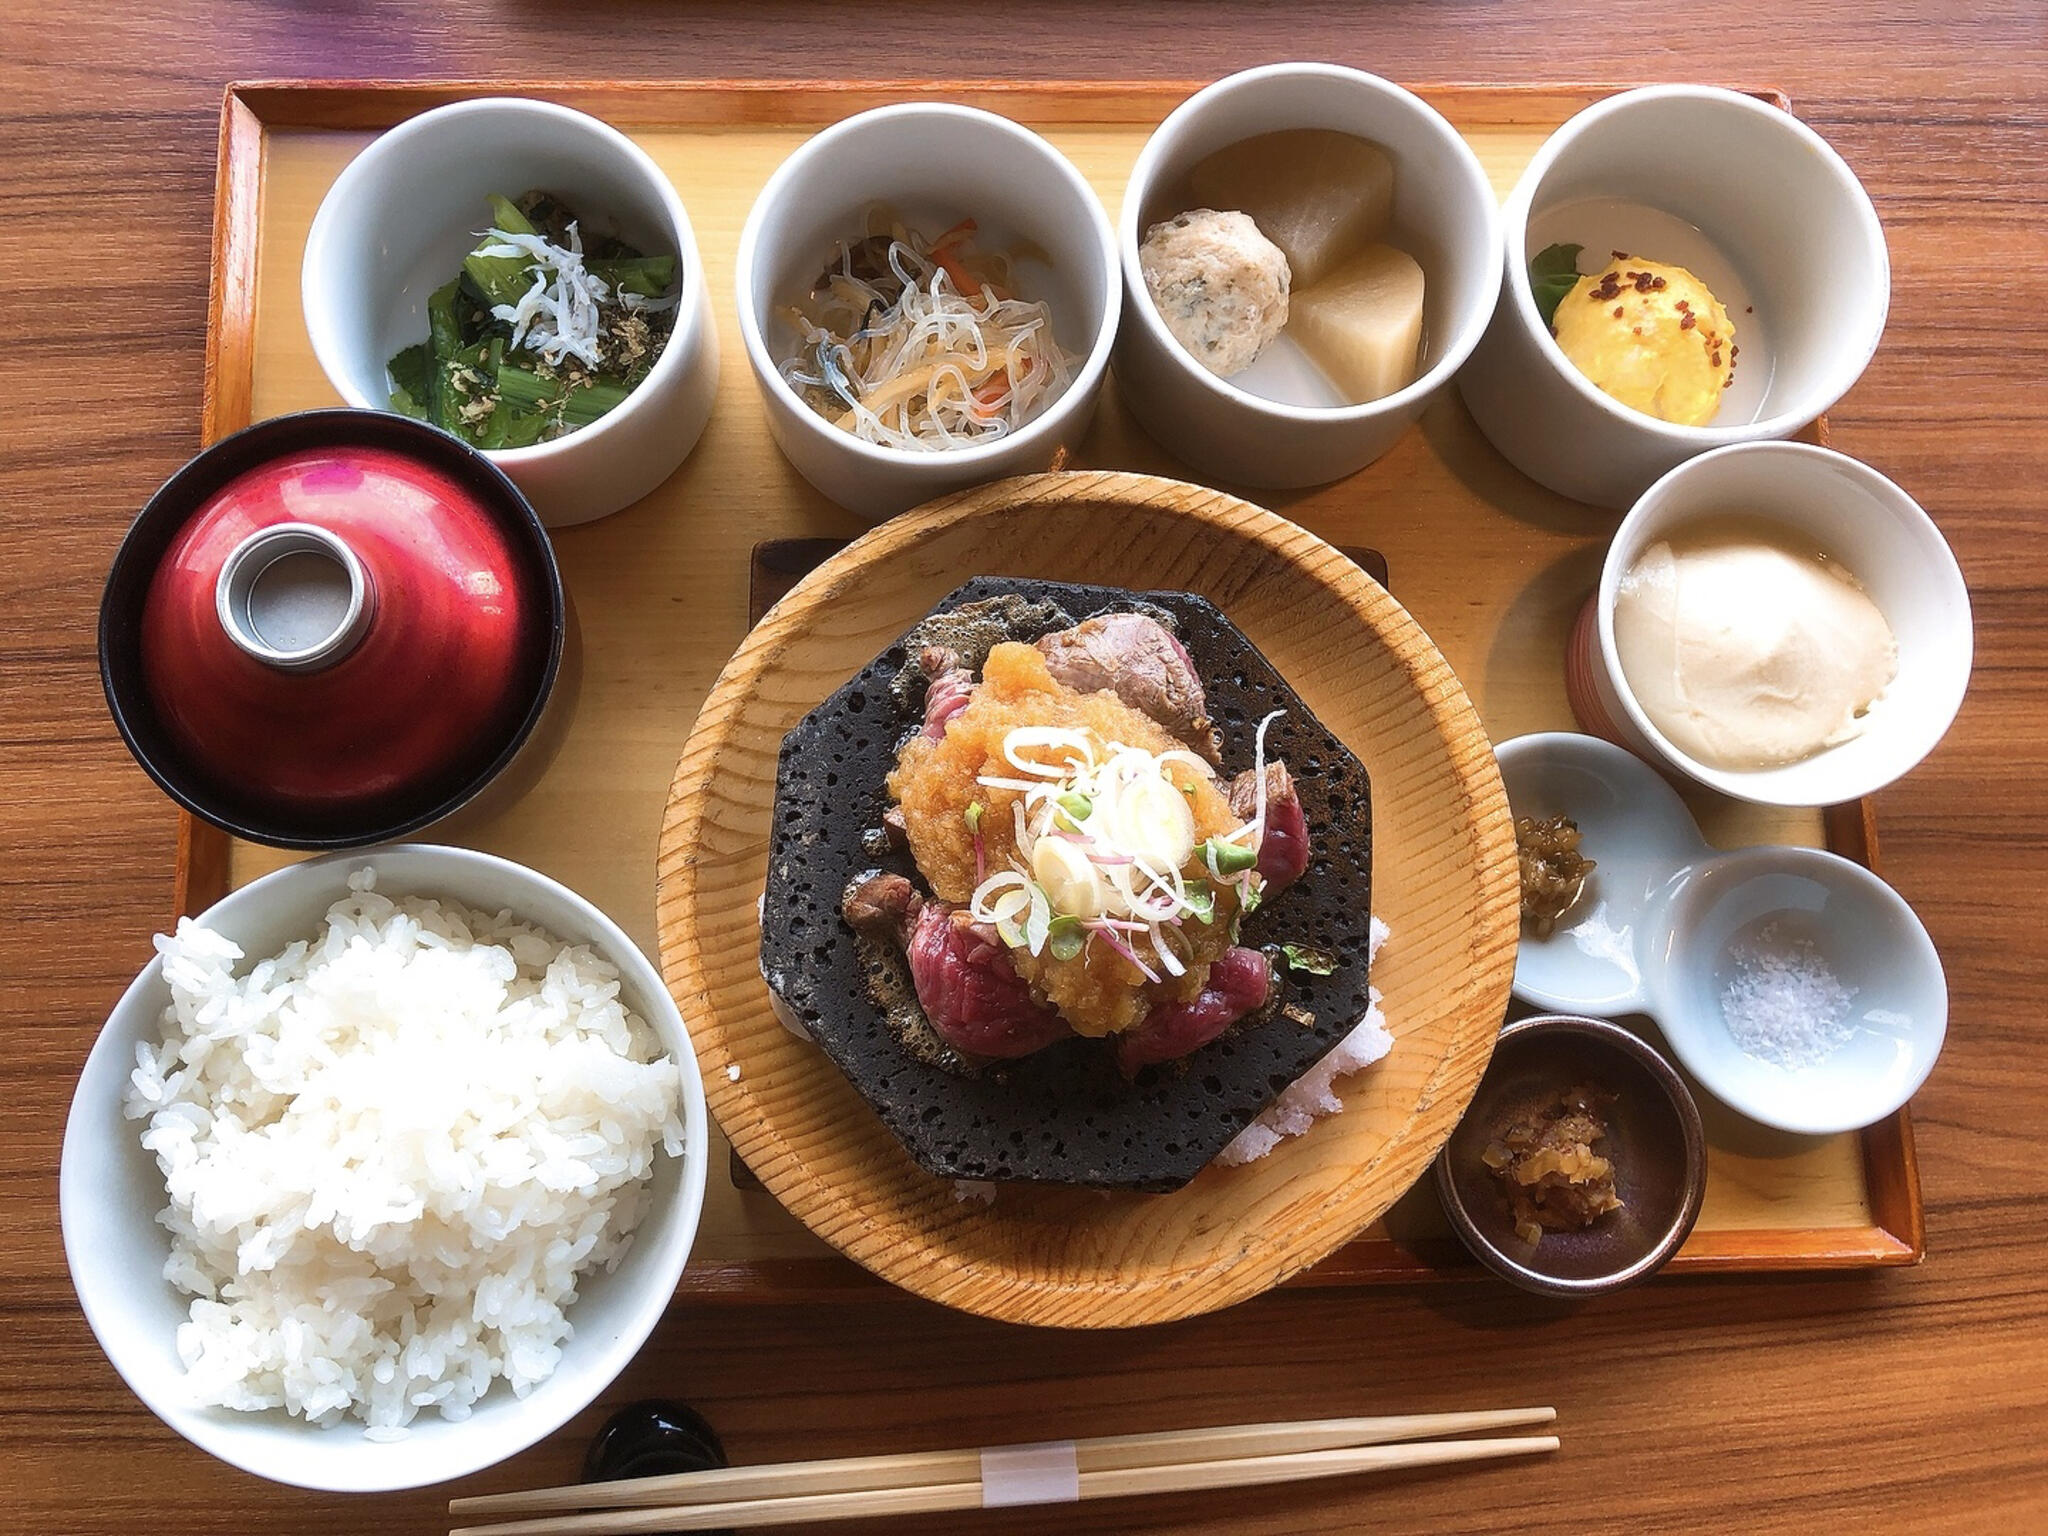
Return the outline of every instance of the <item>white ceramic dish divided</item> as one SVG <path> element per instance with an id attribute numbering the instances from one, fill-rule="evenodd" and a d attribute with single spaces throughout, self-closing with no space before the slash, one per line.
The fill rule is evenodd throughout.
<path id="1" fill-rule="evenodd" d="M 1465 362 L 1492 314 L 1499 285 L 1500 216 L 1495 195 L 1475 153 L 1452 126 L 1421 98 L 1377 76 L 1331 64 L 1289 63 L 1250 69 L 1212 84 L 1177 107 L 1146 142 L 1133 169 L 1122 207 L 1118 239 L 1128 314 L 1115 353 L 1120 396 L 1156 440 L 1204 476 L 1253 487 L 1297 487 L 1325 483 L 1356 471 L 1386 452 Z M 1410 385 L 1378 400 L 1351 406 L 1288 405 L 1211 374 L 1172 337 L 1151 301 L 1139 263 L 1139 245 L 1151 225 L 1185 210 L 1176 189 L 1197 163 L 1221 148 L 1264 133 L 1311 128 L 1349 133 L 1381 144 L 1396 166 L 1392 242 L 1413 256 L 1425 274 L 1422 370 Z"/>
<path id="2" fill-rule="evenodd" d="M 718 344 L 707 282 L 689 218 L 672 185 L 652 159 L 626 136 L 593 117 L 561 106 L 522 98 L 481 98 L 432 109 L 380 135 L 344 169 L 323 199 L 309 232 L 302 268 L 302 307 L 316 359 L 347 405 L 390 410 L 389 358 L 426 338 L 426 298 L 455 275 L 489 219 L 489 194 L 515 198 L 534 188 L 554 193 L 595 231 L 617 235 L 650 255 L 676 254 L 680 299 L 672 335 L 654 367 L 623 403 L 593 423 L 549 442 L 486 454 L 520 487 L 549 527 L 583 523 L 619 511 L 660 485 L 693 449 L 709 419 L 718 381 Z"/>
<path id="3" fill-rule="evenodd" d="M 735 284 L 741 331 L 774 441 L 793 467 L 823 495 L 865 519 L 879 521 L 937 496 L 1002 477 L 1045 470 L 1076 448 L 1093 418 L 1121 311 L 1114 233 L 1091 187 L 1072 164 L 1041 136 L 997 114 L 945 103 L 903 103 L 860 113 L 824 130 L 799 147 L 769 178 L 748 215 L 739 243 Z M 1049 305 L 1056 339 L 1078 359 L 1068 388 L 1010 436 L 957 449 L 918 452 L 869 443 L 827 421 L 803 402 L 778 369 L 799 338 L 778 313 L 810 291 L 840 243 L 865 236 L 869 211 L 880 207 L 932 238 L 968 216 L 977 222 L 976 246 L 990 252 L 1022 246 L 1014 268 L 1020 297 Z"/>
<path id="4" fill-rule="evenodd" d="M 1662 85 L 1622 93 L 1580 111 L 1541 147 L 1504 206 L 1504 280 L 1491 322 L 1459 381 L 1463 397 L 1484 434 L 1523 474 L 1567 496 L 1615 509 L 1627 507 L 1658 477 L 1693 455 L 1736 442 L 1789 437 L 1829 409 L 1856 382 L 1877 347 L 1889 305 L 1889 265 L 1884 236 L 1871 203 L 1851 170 L 1824 140 L 1786 111 L 1737 92 L 1702 86 Z M 1728 305 L 1739 352 L 1734 382 L 1714 423 L 1698 427 L 1676 426 L 1626 407 L 1597 388 L 1567 359 L 1536 309 L 1526 264 L 1553 242 L 1584 245 L 1581 269 L 1613 249 L 1690 268 Z"/>
<path id="5" fill-rule="evenodd" d="M 1869 869 L 1819 849 L 1764 845 L 1714 854 L 1670 784 L 1632 753 L 1595 737 L 1541 732 L 1501 743 L 1496 753 L 1515 817 L 1570 816 L 1582 832 L 1582 851 L 1597 863 L 1585 893 L 1546 939 L 1522 933 L 1513 987 L 1518 997 L 1541 1008 L 1613 1017 L 1643 1013 L 1655 1018 L 1672 1050 L 1701 1086 L 1748 1117 L 1791 1133 L 1828 1134 L 1863 1127 L 1889 1115 L 1907 1101 L 1929 1075 L 1945 1039 L 1947 998 L 1944 974 L 1931 940 L 1907 904 Z M 1850 995 L 1838 1024 L 1841 1042 L 1817 1059 L 1789 1067 L 1744 1050 L 1727 1022 L 1723 999 L 1743 947 L 1788 940 L 1810 944 Z M 1785 937 L 1762 937 L 1774 923 L 1788 931 Z"/>
<path id="6" fill-rule="evenodd" d="M 1910 771 L 1936 747 L 1952 723 L 1967 689 L 1973 654 L 1972 609 L 1959 565 L 1932 518 L 1894 482 L 1855 459 L 1812 445 L 1774 442 L 1739 445 L 1706 454 L 1679 466 L 1650 488 L 1619 526 L 1606 555 L 1590 620 L 1576 627 L 1566 666 L 1575 709 L 1588 727 L 1723 793 L 1754 802 L 1792 806 L 1818 806 L 1846 802 L 1873 793 Z M 1859 735 L 1798 762 L 1768 768 L 1732 769 L 1704 765 L 1675 746 L 1646 714 L 1628 683 L 1615 640 L 1614 610 L 1622 578 L 1651 545 L 1691 522 L 1733 512 L 1775 524 L 1829 555 L 1859 582 L 1884 615 L 1898 644 L 1898 675 L 1871 708 Z"/>
<path id="7" fill-rule="evenodd" d="M 555 1373 L 523 1399 L 497 1383 L 465 1421 L 448 1421 L 429 1409 L 395 1442 L 370 1441 L 355 1419 L 325 1430 L 277 1410 L 255 1413 L 194 1406 L 187 1398 L 175 1337 L 191 1300 L 162 1277 L 170 1237 L 154 1218 L 166 1202 L 163 1176 L 121 1103 L 139 1041 L 155 1038 L 169 995 L 160 957 L 152 960 L 118 1002 L 85 1065 L 67 1122 L 60 1175 L 60 1207 L 67 1262 L 87 1320 L 112 1364 L 146 1405 L 187 1440 L 234 1466 L 276 1481 L 344 1493 L 395 1490 L 463 1476 L 517 1453 L 554 1431 L 589 1403 L 621 1372 L 658 1323 L 673 1293 L 698 1228 L 707 1171 L 707 1110 L 693 1050 L 661 975 L 622 931 L 586 900 L 534 870 L 472 850 L 410 843 L 288 866 L 230 894 L 200 919 L 257 957 L 313 934 L 355 870 L 374 865 L 380 893 L 431 895 L 488 911 L 508 909 L 567 941 L 589 943 L 620 969 L 625 996 L 680 1064 L 685 1155 L 660 1158 L 645 1214 L 618 1269 L 586 1277 L 569 1315 L 574 1330 Z"/>

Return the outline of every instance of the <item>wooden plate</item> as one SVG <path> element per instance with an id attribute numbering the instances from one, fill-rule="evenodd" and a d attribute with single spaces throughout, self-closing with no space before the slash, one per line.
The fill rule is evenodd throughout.
<path id="1" fill-rule="evenodd" d="M 715 1117 L 762 1182 L 816 1233 L 885 1278 L 928 1298 L 1007 1322 L 1110 1328 L 1177 1319 L 1245 1300 L 1317 1261 L 1379 1217 L 1424 1171 L 1475 1091 L 1506 1008 L 1515 954 L 1518 884 L 1511 821 L 1489 742 L 1459 681 L 1407 611 L 1338 551 L 1285 519 L 1220 492 L 1133 473 L 1061 473 L 1009 480 L 938 501 L 876 529 L 807 576 L 749 635 L 712 688 L 676 770 L 660 839 L 656 912 L 661 966 L 693 1035 Z M 1373 972 L 1397 1046 L 1385 1061 L 1346 1081 L 1346 1111 L 1241 1169 L 1208 1168 L 1183 1190 L 1164 1197 L 1008 1188 L 990 1205 L 960 1201 L 951 1185 L 921 1172 L 822 1053 L 778 1024 L 757 966 L 759 896 L 763 891 L 778 747 L 784 732 L 962 581 L 981 573 L 1195 591 L 1217 602 L 1367 765 L 1374 783 L 1375 902 L 1393 932 Z"/>

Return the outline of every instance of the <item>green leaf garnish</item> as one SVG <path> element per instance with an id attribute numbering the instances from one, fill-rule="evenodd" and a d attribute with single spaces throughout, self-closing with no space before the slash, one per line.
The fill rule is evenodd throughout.
<path id="1" fill-rule="evenodd" d="M 1067 819 L 1070 830 L 1078 830 L 1078 824 L 1088 818 L 1092 811 L 1092 801 L 1087 795 L 1071 791 L 1058 795 L 1055 802 Z"/>
<path id="2" fill-rule="evenodd" d="M 1214 922 L 1214 894 L 1207 882 L 1195 880 L 1186 882 L 1183 893 L 1183 902 L 1189 913 L 1205 925 Z"/>
<path id="3" fill-rule="evenodd" d="M 1279 946 L 1290 969 L 1307 974 L 1326 976 L 1332 974 L 1336 968 L 1336 958 L 1329 951 L 1315 947 L 1284 943 Z"/>
<path id="4" fill-rule="evenodd" d="M 964 814 L 965 823 L 970 834 L 978 833 L 980 824 L 984 811 L 982 803 L 978 801 L 972 801 L 966 808 Z"/>
<path id="5" fill-rule="evenodd" d="M 1528 264 L 1532 294 L 1538 313 L 1547 327 L 1553 326 L 1556 309 L 1580 279 L 1577 262 L 1583 248 L 1580 244 L 1553 244 L 1538 253 Z"/>

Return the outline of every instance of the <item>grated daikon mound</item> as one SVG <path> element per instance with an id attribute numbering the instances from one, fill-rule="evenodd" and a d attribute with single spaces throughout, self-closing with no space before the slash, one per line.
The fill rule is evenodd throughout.
<path id="1" fill-rule="evenodd" d="M 172 995 L 160 1044 L 140 1043 L 124 1106 L 164 1174 L 170 1202 L 157 1218 L 173 1235 L 164 1277 L 193 1297 L 176 1343 L 197 1402 L 246 1410 L 280 1408 L 328 1426 L 353 1413 L 375 1438 L 394 1438 L 424 1408 L 461 1420 L 500 1377 L 523 1397 L 557 1368 L 580 1276 L 621 1262 L 639 1219 L 659 1148 L 681 1155 L 680 1072 L 647 1024 L 623 1005 L 617 969 L 587 946 L 567 945 L 537 927 L 428 899 L 381 897 L 365 870 L 326 915 L 320 934 L 235 974 L 240 948 L 188 919 L 157 942 Z"/>

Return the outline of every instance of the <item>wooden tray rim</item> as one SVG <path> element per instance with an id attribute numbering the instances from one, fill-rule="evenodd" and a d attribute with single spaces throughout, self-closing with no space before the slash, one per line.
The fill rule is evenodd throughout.
<path id="1" fill-rule="evenodd" d="M 1029 113 L 1040 122 L 1147 122 L 1207 81 L 896 79 L 515 80 L 442 78 L 414 80 L 277 78 L 230 82 L 221 106 L 201 417 L 202 443 L 209 444 L 251 423 L 255 347 L 255 304 L 267 135 L 272 129 L 362 130 L 386 127 L 445 102 L 497 92 L 534 96 L 595 110 L 630 126 L 711 126 L 775 122 L 824 123 L 883 100 L 942 97 Z M 1924 1213 L 1909 1106 L 1858 1134 L 1872 1224 L 1821 1228 L 1738 1228 L 1695 1231 L 1665 1274 L 1839 1270 L 1918 1264 L 1925 1255 Z M 685 1272 L 679 1293 L 702 1299 L 800 1302 L 895 1290 L 847 1258 L 831 1256 L 694 1263 Z M 1453 1241 L 1406 1247 L 1385 1235 L 1357 1239 L 1283 1288 L 1482 1278 L 1485 1272 Z M 1409 87 L 1428 101 L 1454 100 L 1464 120 L 1511 125 L 1552 107 L 1630 89 L 1630 83 L 1568 81 L 1552 83 L 1437 82 Z M 172 916 L 196 915 L 228 893 L 231 839 L 180 809 Z M 1825 846 L 1874 870 L 1879 868 L 1874 810 L 1868 799 L 1825 808 Z M 1756 87 L 1748 93 L 1790 111 L 1783 91 Z"/>

